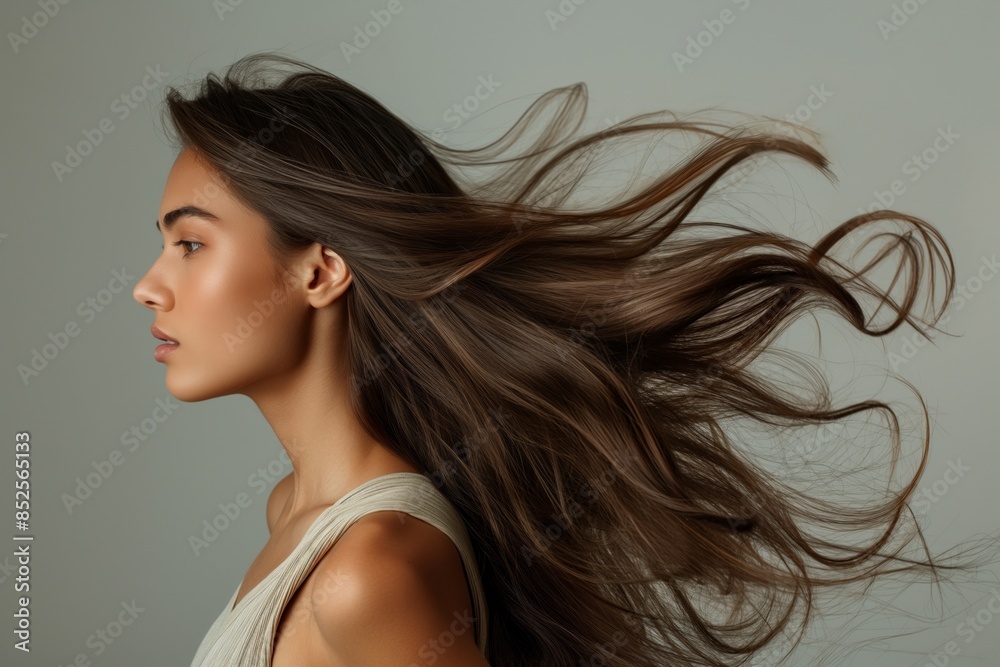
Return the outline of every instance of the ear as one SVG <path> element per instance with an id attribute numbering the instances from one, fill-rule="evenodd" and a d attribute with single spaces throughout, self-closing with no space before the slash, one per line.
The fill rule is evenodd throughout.
<path id="1" fill-rule="evenodd" d="M 315 242 L 306 253 L 302 260 L 301 268 L 308 281 L 306 288 L 306 297 L 309 303 L 315 308 L 322 308 L 331 304 L 347 290 L 352 281 L 352 276 L 349 268 L 343 258 L 333 250 Z"/>

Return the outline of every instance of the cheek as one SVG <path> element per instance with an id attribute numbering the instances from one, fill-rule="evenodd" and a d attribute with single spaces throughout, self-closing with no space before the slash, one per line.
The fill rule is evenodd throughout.
<path id="1" fill-rule="evenodd" d="M 245 275 L 238 284 L 220 288 L 224 301 L 213 316 L 214 343 L 212 347 L 222 360 L 224 354 L 242 369 L 272 370 L 276 372 L 304 348 L 302 339 L 304 323 L 301 315 L 289 298 L 288 286 L 276 287 L 266 275 Z"/>
<path id="2" fill-rule="evenodd" d="M 302 361 L 307 349 L 306 320 L 291 300 L 288 287 L 276 288 L 265 275 L 223 271 L 218 274 L 204 274 L 184 288 L 183 322 L 187 335 L 174 360 L 168 362 L 167 386 L 174 396 L 184 401 L 196 401 L 239 392 L 241 388 L 265 377 L 276 375 L 293 368 Z"/>
<path id="3" fill-rule="evenodd" d="M 240 348 L 232 340 L 253 339 L 248 331 L 244 331 L 248 321 L 256 322 L 259 316 L 253 313 L 253 301 L 257 296 L 254 278 L 224 271 L 205 273 L 200 278 L 194 291 L 190 296 L 190 312 L 196 318 L 195 325 L 200 335 L 200 350 L 207 355 L 231 354 Z"/>
<path id="4" fill-rule="evenodd" d="M 224 338 L 219 337 L 224 349 L 240 356 L 240 363 L 260 367 L 271 367 L 275 370 L 285 367 L 287 363 L 303 350 L 302 330 L 303 322 L 287 298 L 277 297 L 270 292 L 263 292 L 260 297 L 247 304 L 245 309 L 232 315 L 234 319 Z"/>
<path id="5" fill-rule="evenodd" d="M 230 266 L 225 270 L 204 273 L 190 291 L 187 311 L 195 337 L 198 343 L 196 353 L 206 367 L 222 374 L 243 373 L 268 366 L 287 355 L 297 338 L 296 315 L 289 299 L 288 286 L 275 288 L 268 271 L 256 263 L 257 270 L 250 270 L 244 265 Z"/>

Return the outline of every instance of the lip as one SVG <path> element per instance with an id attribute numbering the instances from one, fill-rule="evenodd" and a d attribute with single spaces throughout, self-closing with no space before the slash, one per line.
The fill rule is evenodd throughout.
<path id="1" fill-rule="evenodd" d="M 179 343 L 174 339 L 160 329 L 154 324 L 150 329 L 153 336 L 158 339 L 163 341 L 167 341 L 166 343 L 158 346 L 154 349 L 154 357 L 157 362 L 162 362 L 179 347 Z"/>
<path id="2" fill-rule="evenodd" d="M 150 330 L 153 336 L 160 340 L 176 343 L 180 343 L 178 341 L 159 329 L 155 324 L 151 326 Z"/>
<path id="3" fill-rule="evenodd" d="M 159 362 L 162 362 L 180 346 L 176 343 L 166 343 L 156 347 L 154 350 L 154 359 Z"/>

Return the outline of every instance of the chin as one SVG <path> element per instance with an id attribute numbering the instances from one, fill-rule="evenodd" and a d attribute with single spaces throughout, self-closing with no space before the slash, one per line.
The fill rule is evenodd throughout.
<path id="1" fill-rule="evenodd" d="M 167 390 L 178 400 L 185 402 L 198 402 L 220 397 L 243 394 L 246 388 L 253 385 L 255 381 L 266 374 L 255 368 L 241 368 L 225 365 L 214 366 L 210 368 L 202 366 L 194 369 L 181 363 L 171 364 L 177 360 L 172 359 L 167 362 L 167 369 L 165 381 Z"/>
<path id="2" fill-rule="evenodd" d="M 232 393 L 193 377 L 182 378 L 179 373 L 173 373 L 168 369 L 166 380 L 166 388 L 173 397 L 180 401 L 191 403 L 198 402 Z"/>

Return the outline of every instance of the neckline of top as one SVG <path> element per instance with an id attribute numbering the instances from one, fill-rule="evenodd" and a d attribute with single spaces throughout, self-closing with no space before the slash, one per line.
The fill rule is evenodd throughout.
<path id="1" fill-rule="evenodd" d="M 308 543 L 308 539 L 313 531 L 327 515 L 350 498 L 356 496 L 359 491 L 387 478 L 395 478 L 401 476 L 418 477 L 431 482 L 424 474 L 407 471 L 401 471 L 382 475 L 366 480 L 349 491 L 331 505 L 322 510 L 311 523 L 298 543 L 287 556 L 237 602 L 236 599 L 243 582 L 242 578 L 227 605 L 227 618 L 234 616 L 238 610 L 278 572 L 282 570 L 293 557 L 297 555 L 301 547 Z"/>

